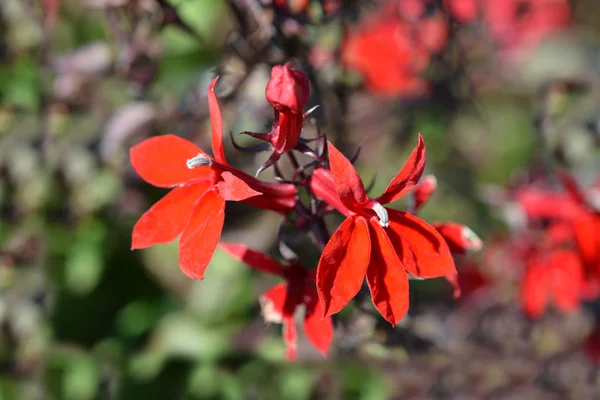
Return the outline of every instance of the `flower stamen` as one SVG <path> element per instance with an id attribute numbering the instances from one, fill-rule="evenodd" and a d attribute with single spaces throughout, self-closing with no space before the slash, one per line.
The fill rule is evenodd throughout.
<path id="1" fill-rule="evenodd" d="M 205 166 L 209 166 L 213 163 L 212 162 L 209 157 L 208 158 L 205 154 L 199 153 L 198 155 L 194 157 L 189 159 L 186 161 L 186 165 L 188 169 L 192 169 L 196 167 Z"/>
<path id="2" fill-rule="evenodd" d="M 373 200 L 372 201 L 371 200 L 367 206 L 367 207 L 373 210 L 376 214 L 379 219 L 379 225 L 383 227 L 389 227 L 389 216 L 387 210 L 379 203 Z"/>

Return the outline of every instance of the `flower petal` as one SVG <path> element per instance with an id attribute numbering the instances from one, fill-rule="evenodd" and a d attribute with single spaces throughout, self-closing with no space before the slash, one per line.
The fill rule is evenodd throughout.
<path id="1" fill-rule="evenodd" d="M 323 312 L 319 301 L 316 294 L 306 306 L 304 325 L 304 331 L 312 345 L 324 356 L 326 356 L 333 339 L 333 325 L 331 317 L 321 318 Z M 315 291 L 312 287 L 311 290 Z"/>
<path id="2" fill-rule="evenodd" d="M 272 323 L 283 323 L 284 319 L 289 318 L 293 318 L 293 313 L 284 315 L 284 311 L 287 295 L 288 297 L 288 285 L 285 283 L 280 283 L 271 288 L 259 297 L 262 313 L 265 322 Z"/>
<path id="3" fill-rule="evenodd" d="M 201 149 L 191 142 L 174 135 L 168 134 L 147 139 L 134 146 L 130 150 L 130 158 L 133 166 L 137 173 L 147 182 L 155 186 L 162 187 L 172 187 L 180 185 L 187 182 L 209 176 L 213 173 L 208 167 L 201 167 L 189 169 L 186 164 L 187 160 L 201 154 L 205 154 Z"/>
<path id="4" fill-rule="evenodd" d="M 409 305 L 409 289 L 408 278 L 401 262 L 387 236 L 386 231 L 371 219 L 370 224 L 371 250 L 371 257 L 366 276 L 368 285 L 371 292 L 373 304 L 383 317 L 393 326 L 397 325 L 400 320 L 402 320 L 408 311 Z"/>
<path id="5" fill-rule="evenodd" d="M 218 183 L 219 192 L 224 199 L 228 201 L 241 201 L 261 194 L 261 193 L 253 189 L 241 179 L 228 171 L 221 172 L 221 177 L 223 180 Z"/>
<path id="6" fill-rule="evenodd" d="M 423 173 L 426 159 L 426 151 L 422 137 L 419 133 L 418 138 L 418 143 L 401 170 L 392 180 L 382 195 L 375 199 L 382 204 L 388 204 L 402 197 L 418 183 Z"/>
<path id="7" fill-rule="evenodd" d="M 297 354 L 297 331 L 294 319 L 290 318 L 283 321 L 283 333 L 284 341 L 287 347 L 286 356 L 288 360 L 292 361 L 296 360 Z"/>
<path id="8" fill-rule="evenodd" d="M 237 244 L 221 243 L 220 247 L 230 254 L 234 258 L 247 264 L 256 270 L 269 273 L 276 275 L 283 276 L 284 271 L 282 266 L 275 260 L 266 254 L 253 250 L 242 244 Z"/>
<path id="9" fill-rule="evenodd" d="M 353 217 L 345 220 L 334 233 L 324 249 L 318 264 L 316 282 L 317 290 L 323 311 L 323 318 L 338 312 L 357 294 L 361 287 L 365 277 L 367 267 L 369 263 L 371 249 L 367 223 L 363 217 Z"/>
<path id="10" fill-rule="evenodd" d="M 455 265 L 447 244 L 440 234 L 429 224 L 417 217 L 408 213 L 388 208 L 390 226 L 386 231 L 393 246 L 407 271 L 416 276 L 424 278 L 434 278 L 456 273 Z"/>
<path id="11" fill-rule="evenodd" d="M 202 279 L 205 271 L 213 255 L 216 248 L 222 231 L 224 219 L 225 201 L 216 190 L 209 190 L 201 199 L 196 206 L 180 240 L 179 247 L 179 263 L 182 270 L 186 275 L 193 279 Z"/>
<path id="12" fill-rule="evenodd" d="M 433 194 L 437 188 L 437 180 L 435 176 L 431 175 L 427 175 L 422 179 L 418 185 L 416 185 L 412 193 L 411 208 L 411 213 L 415 214 L 430 198 Z"/>
<path id="13" fill-rule="evenodd" d="M 228 165 L 224 152 L 223 137 L 223 126 L 221 110 L 214 90 L 219 78 L 217 76 L 211 83 L 208 90 L 208 101 L 211 125 L 212 141 L 212 148 L 215 160 L 224 165 Z"/>
<path id="14" fill-rule="evenodd" d="M 522 285 L 522 295 L 524 312 L 531 318 L 538 318 L 543 314 L 547 306 L 548 297 L 550 288 L 549 283 L 549 275 L 546 270 L 544 264 L 530 263 L 524 277 Z"/>
<path id="15" fill-rule="evenodd" d="M 328 142 L 329 162 L 335 185 L 338 195 L 342 201 L 348 208 L 353 209 L 356 204 L 362 205 L 366 203 L 368 199 L 364 186 L 360 177 L 351 163 L 331 142 Z"/>
<path id="16" fill-rule="evenodd" d="M 583 286 L 583 270 L 578 255 L 571 251 L 563 250 L 561 251 L 556 251 L 552 259 L 552 264 L 554 268 L 552 270 L 552 298 L 556 308 L 564 312 L 571 312 L 579 308 Z"/>
<path id="17" fill-rule="evenodd" d="M 185 186 L 173 189 L 160 200 L 156 203 L 145 213 L 141 217 L 133 228 L 132 237 L 132 250 L 145 248 L 155 244 L 168 243 L 175 239 L 183 232 L 192 213 L 194 204 L 200 199 L 209 188 L 209 183 Z"/>
<path id="18" fill-rule="evenodd" d="M 444 239 L 448 245 L 452 254 L 464 254 L 468 251 L 479 251 L 483 246 L 481 239 L 469 228 L 463 225 L 452 222 L 447 223 L 434 223 L 433 226 L 440 234 Z"/>

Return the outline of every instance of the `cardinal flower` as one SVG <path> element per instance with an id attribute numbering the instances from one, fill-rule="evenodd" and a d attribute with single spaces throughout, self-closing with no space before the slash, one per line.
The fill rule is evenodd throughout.
<path id="1" fill-rule="evenodd" d="M 542 243 L 528 254 L 526 261 L 526 270 L 522 285 L 523 306 L 526 314 L 533 318 L 542 316 L 550 300 L 559 311 L 568 312 L 576 310 L 579 306 L 584 286 L 583 268 L 577 253 L 571 249 L 565 248 L 564 243 L 568 243 L 572 233 L 570 225 L 556 223 L 550 228 Z"/>
<path id="2" fill-rule="evenodd" d="M 333 338 L 333 327 L 331 318 L 321 319 L 322 311 L 315 287 L 315 270 L 307 268 L 295 261 L 290 261 L 286 268 L 270 257 L 262 253 L 252 250 L 241 244 L 228 244 L 222 243 L 221 247 L 236 259 L 244 262 L 254 269 L 284 278 L 286 282 L 274 286 L 261 296 L 260 300 L 265 321 L 283 324 L 283 337 L 288 349 L 286 355 L 288 359 L 296 359 L 297 333 L 294 317 L 299 307 L 304 307 L 304 331 L 311 344 L 326 357 L 327 353 Z"/>
<path id="3" fill-rule="evenodd" d="M 418 183 L 425 165 L 425 146 L 419 134 L 419 142 L 400 172 L 395 176 L 382 195 L 374 199 L 367 196 L 362 181 L 350 161 L 329 142 L 328 146 L 331 172 L 320 168 L 314 171 L 311 185 L 312 191 L 347 217 L 334 233 L 324 249 L 317 268 L 317 289 L 325 317 L 338 312 L 358 293 L 366 276 L 375 307 L 385 319 L 394 326 L 407 314 L 409 304 L 407 271 L 416 276 L 426 278 L 445 276 L 456 272 L 452 257 L 445 241 L 435 228 L 412 214 L 387 208 L 383 206 L 402 197 Z"/>
<path id="4" fill-rule="evenodd" d="M 302 150 L 303 146 L 298 144 L 304 120 L 309 113 L 303 115 L 303 108 L 306 104 L 310 95 L 310 86 L 308 78 L 300 71 L 292 67 L 291 62 L 284 65 L 277 65 L 272 68 L 271 77 L 266 89 L 266 98 L 274 109 L 274 123 L 271 132 L 265 133 L 247 132 L 243 133 L 265 141 L 271 144 L 273 151 L 270 157 L 259 169 L 256 175 L 275 163 L 283 153 L 296 149 Z"/>
<path id="5" fill-rule="evenodd" d="M 213 159 L 193 143 L 173 135 L 158 136 L 143 141 L 131 149 L 130 156 L 133 167 L 143 179 L 154 186 L 173 189 L 146 212 L 135 225 L 132 235 L 132 249 L 141 249 L 157 244 L 170 242 L 181 235 L 179 246 L 179 265 L 184 273 L 194 279 L 201 279 L 218 243 L 224 222 L 225 201 L 240 201 L 266 209 L 286 214 L 294 207 L 296 193 L 294 185 L 265 183 L 230 166 L 225 158 L 223 146 L 221 113 L 214 91 L 217 79 L 209 86 L 208 94 L 212 133 Z"/>

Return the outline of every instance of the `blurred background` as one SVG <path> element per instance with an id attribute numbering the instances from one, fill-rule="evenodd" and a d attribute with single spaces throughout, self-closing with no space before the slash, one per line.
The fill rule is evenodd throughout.
<path id="1" fill-rule="evenodd" d="M 550 215 L 534 221 L 518 194 L 534 189 L 546 193 L 566 193 L 553 176 L 556 170 L 569 171 L 582 188 L 593 188 L 599 165 L 600 4 L 595 0 L 395 0 L 389 1 L 309 0 L 1 0 L 0 15 L 0 399 L 293 399 L 475 399 L 600 398 L 600 377 L 593 361 L 600 361 L 600 331 L 594 329 L 599 308 L 592 293 L 568 309 L 552 306 L 534 315 L 523 310 L 523 279 L 531 265 L 518 249 L 538 245 L 530 238 L 545 234 Z M 439 188 L 419 215 L 428 221 L 455 221 L 468 226 L 484 240 L 484 250 L 456 258 L 463 295 L 455 300 L 452 286 L 443 279 L 411 282 L 411 310 L 395 329 L 364 307 L 371 299 L 360 299 L 335 317 L 335 340 L 325 359 L 300 336 L 297 362 L 286 361 L 280 326 L 263 322 L 257 297 L 278 279 L 256 272 L 217 249 L 203 281 L 190 281 L 177 266 L 177 242 L 131 252 L 131 229 L 143 212 L 166 193 L 142 181 L 130 166 L 128 148 L 153 135 L 173 133 L 210 149 L 210 140 L 206 89 L 214 76 L 221 75 L 217 92 L 222 107 L 226 132 L 265 131 L 272 125 L 272 109 L 263 96 L 272 66 L 289 61 L 309 75 L 312 92 L 308 107 L 320 105 L 305 128 L 309 137 L 318 127 L 349 157 L 362 147 L 356 165 L 365 183 L 375 176 L 373 193 L 380 193 L 402 165 L 422 133 L 427 149 L 426 173 L 436 175 Z M 272 255 L 280 216 L 228 202 L 223 241 L 243 243 Z M 226 141 L 228 159 L 252 175 L 270 153 L 240 154 Z M 319 250 L 301 238 L 296 242 L 306 265 L 316 265 Z M 240 145 L 255 143 L 240 136 Z"/>

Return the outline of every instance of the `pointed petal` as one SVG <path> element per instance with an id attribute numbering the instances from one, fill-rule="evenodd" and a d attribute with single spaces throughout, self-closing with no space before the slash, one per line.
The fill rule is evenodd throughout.
<path id="1" fill-rule="evenodd" d="M 577 254 L 571 251 L 563 250 L 556 252 L 552 259 L 553 272 L 552 279 L 552 297 L 556 308 L 564 312 L 571 312 L 577 310 L 580 305 L 581 296 L 583 285 L 583 270 Z"/>
<path id="2" fill-rule="evenodd" d="M 321 306 L 315 293 L 315 295 L 306 306 L 306 309 L 304 323 L 304 331 L 312 345 L 325 357 L 326 357 L 332 341 L 333 339 L 333 325 L 331 317 L 329 317 L 322 319 L 321 317 L 323 313 Z"/>
<path id="3" fill-rule="evenodd" d="M 367 282 L 371 292 L 373 304 L 383 317 L 393 326 L 397 325 L 404 317 L 408 311 L 409 305 L 409 289 L 408 278 L 403 266 L 387 236 L 386 231 L 375 222 L 371 220 L 370 225 L 371 248 L 372 246 L 371 259 L 367 271 Z"/>
<path id="4" fill-rule="evenodd" d="M 156 203 L 141 217 L 133 228 L 132 237 L 132 250 L 145 248 L 156 244 L 167 243 L 177 238 L 184 230 L 192 214 L 194 204 L 199 200 L 209 188 L 209 184 L 200 184 L 180 187 L 172 190 L 160 200 Z"/>
<path id="5" fill-rule="evenodd" d="M 316 281 L 319 298 L 323 311 L 324 318 L 340 311 L 359 291 L 365 278 L 366 270 L 369 263 L 371 246 L 367 224 L 363 217 L 353 217 L 345 220 L 334 233 L 324 249 L 318 264 Z"/>
<path id="6" fill-rule="evenodd" d="M 284 321 L 283 326 L 283 333 L 284 341 L 287 347 L 286 356 L 288 360 L 292 361 L 296 360 L 297 356 L 297 331 L 294 319 L 290 318 Z"/>
<path id="7" fill-rule="evenodd" d="M 201 149 L 191 142 L 170 134 L 150 138 L 145 140 L 134 146 L 130 150 L 130 158 L 133 166 L 137 173 L 147 182 L 155 186 L 162 187 L 174 187 L 190 181 L 203 178 L 212 173 L 209 167 L 201 167 L 190 169 L 186 166 L 186 161 L 200 154 L 205 154 Z"/>
<path id="8" fill-rule="evenodd" d="M 426 159 L 426 153 L 423 139 L 419 133 L 418 139 L 418 143 L 401 170 L 392 180 L 382 195 L 375 199 L 382 204 L 390 203 L 402 197 L 418 183 L 423 173 Z"/>
<path id="9" fill-rule="evenodd" d="M 259 297 L 263 317 L 266 323 L 282 323 L 287 318 L 293 317 L 293 313 L 284 315 L 285 302 L 288 295 L 288 285 L 285 283 L 280 283 L 271 288 Z"/>
<path id="10" fill-rule="evenodd" d="M 341 200 L 348 208 L 352 209 L 357 205 L 363 205 L 369 200 L 360 177 L 348 159 L 330 142 L 328 142 L 329 162 L 337 193 Z"/>
<path id="11" fill-rule="evenodd" d="M 416 216 L 404 212 L 391 209 L 387 209 L 389 214 L 389 228 L 386 232 L 393 246 L 407 271 L 416 276 L 424 278 L 434 278 L 456 273 L 455 265 L 447 244 L 440 234 L 430 225 Z"/>
<path id="12" fill-rule="evenodd" d="M 266 254 L 253 250 L 242 244 L 221 243 L 220 247 L 230 254 L 234 258 L 247 264 L 256 270 L 269 273 L 280 276 L 283 276 L 284 270 L 282 266 L 275 260 Z"/>
<path id="13" fill-rule="evenodd" d="M 483 246 L 481 239 L 469 228 L 463 225 L 452 222 L 447 223 L 434 223 L 433 226 L 440 234 L 444 239 L 448 245 L 452 254 L 464 254 L 468 251 L 479 251 Z"/>
<path id="14" fill-rule="evenodd" d="M 181 237 L 179 245 L 179 263 L 182 270 L 186 275 L 193 279 L 202 279 L 205 271 L 213 255 L 219 240 L 222 231 L 224 219 L 225 201 L 217 191 L 209 190 L 201 199 L 196 206 L 188 223 Z"/>
<path id="15" fill-rule="evenodd" d="M 564 170 L 557 170 L 556 174 L 559 180 L 570 195 L 572 199 L 576 200 L 579 204 L 583 205 L 587 204 L 587 201 L 585 195 L 581 190 L 578 184 L 574 178 Z"/>
<path id="16" fill-rule="evenodd" d="M 328 170 L 321 168 L 314 169 L 309 183 L 311 191 L 318 197 L 332 206 L 345 216 L 348 216 L 353 214 L 340 199 L 336 191 L 332 173 Z"/>
<path id="17" fill-rule="evenodd" d="M 226 171 L 220 174 L 222 179 L 218 184 L 219 192 L 224 199 L 228 201 L 242 201 L 254 196 L 260 195 L 261 193 L 253 189 L 241 179 L 231 173 L 231 172 Z"/>
<path id="18" fill-rule="evenodd" d="M 583 262 L 586 268 L 596 270 L 600 267 L 598 264 L 600 260 L 600 239 L 598 236 L 598 228 L 600 228 L 600 224 L 595 215 L 588 214 L 573 221 L 573 227 L 578 248 Z"/>
<path id="19" fill-rule="evenodd" d="M 453 298 L 456 299 L 460 298 L 462 294 L 462 290 L 460 285 L 459 278 L 458 273 L 454 274 L 446 275 L 444 278 L 452 285 L 453 289 Z"/>
<path id="20" fill-rule="evenodd" d="M 539 266 L 537 262 L 529 265 L 522 283 L 522 292 L 523 306 L 525 314 L 532 318 L 537 318 L 541 316 L 546 309 L 547 305 L 549 290 L 549 285 L 548 274 L 544 264 L 540 264 Z"/>
<path id="21" fill-rule="evenodd" d="M 224 152 L 223 137 L 223 126 L 221 110 L 214 90 L 218 80 L 217 76 L 211 83 L 208 90 L 208 101 L 211 125 L 212 141 L 212 148 L 215 160 L 224 165 L 228 165 Z"/>

